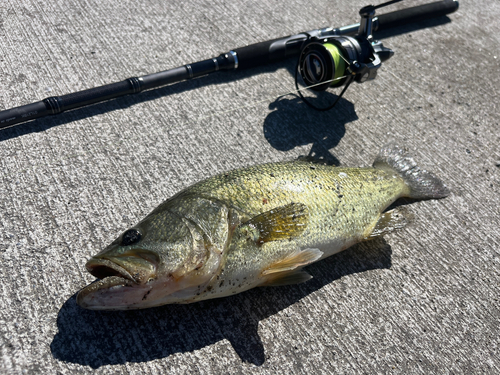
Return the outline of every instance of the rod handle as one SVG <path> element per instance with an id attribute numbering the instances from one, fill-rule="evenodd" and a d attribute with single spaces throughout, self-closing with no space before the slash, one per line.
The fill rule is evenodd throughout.
<path id="1" fill-rule="evenodd" d="M 308 38 L 306 33 L 299 34 L 253 44 L 245 47 L 234 49 L 237 55 L 238 61 L 238 69 L 252 68 L 265 65 L 269 63 L 280 61 L 292 56 L 297 56 L 303 43 Z"/>

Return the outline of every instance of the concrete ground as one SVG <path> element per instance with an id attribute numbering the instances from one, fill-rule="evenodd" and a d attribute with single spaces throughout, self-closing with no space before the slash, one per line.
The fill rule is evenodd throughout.
<path id="1" fill-rule="evenodd" d="M 350 87 L 336 109 L 324 113 L 311 110 L 294 95 L 277 97 L 294 89 L 294 60 L 253 70 L 213 75 L 0 130 L 0 373 L 103 374 L 193 374 L 468 373 L 499 373 L 500 201 L 500 2 L 480 0 L 461 3 L 458 11 L 447 18 L 401 27 L 378 36 L 396 55 L 382 66 L 376 81 Z M 168 306 L 140 311 L 103 313 L 83 310 L 75 302 L 76 291 L 95 279 L 84 269 L 85 261 L 167 198 L 198 180 L 234 168 L 266 162 L 289 160 L 311 152 L 345 166 L 370 166 L 378 149 L 390 139 L 409 148 L 421 165 L 439 175 L 453 192 L 446 200 L 414 202 L 406 207 L 416 216 L 412 225 L 373 242 L 359 245 L 307 268 L 315 278 L 302 285 L 257 289 L 229 298 L 182 306 Z M 5 0 L 0 6 L 0 110 L 209 58 L 237 47 L 325 26 L 341 26 L 358 22 L 358 11 L 367 1 L 235 1 L 97 0 L 67 1 Z M 406 1 L 379 13 L 421 3 Z"/>

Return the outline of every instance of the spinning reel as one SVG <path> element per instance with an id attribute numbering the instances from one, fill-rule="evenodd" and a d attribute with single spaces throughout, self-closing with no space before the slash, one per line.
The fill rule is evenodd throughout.
<path id="1" fill-rule="evenodd" d="M 375 6 L 371 5 L 364 7 L 360 10 L 361 21 L 359 25 L 358 33 L 354 37 L 338 35 L 323 37 L 321 35 L 311 36 L 305 41 L 300 53 L 295 76 L 295 82 L 298 93 L 306 104 L 319 111 L 325 111 L 334 107 L 352 82 L 362 83 L 376 78 L 378 70 L 383 62 L 387 60 L 394 54 L 392 50 L 383 46 L 381 42 L 373 39 L 372 34 L 375 10 L 402 0 L 395 0 Z M 334 103 L 326 107 L 318 107 L 306 98 L 299 87 L 299 73 L 305 87 L 316 92 L 326 91 L 326 89 L 345 86 L 334 102 Z"/>

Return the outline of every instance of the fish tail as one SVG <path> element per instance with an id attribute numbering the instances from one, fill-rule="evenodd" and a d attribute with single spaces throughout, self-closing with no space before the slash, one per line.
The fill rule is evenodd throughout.
<path id="1" fill-rule="evenodd" d="M 395 172 L 402 177 L 407 187 L 407 191 L 403 192 L 403 196 L 416 199 L 422 199 L 443 198 L 449 195 L 450 191 L 442 181 L 429 172 L 420 168 L 416 163 L 412 157 L 407 154 L 407 150 L 393 144 L 389 144 L 383 147 L 373 164 L 373 167 L 389 171 Z"/>

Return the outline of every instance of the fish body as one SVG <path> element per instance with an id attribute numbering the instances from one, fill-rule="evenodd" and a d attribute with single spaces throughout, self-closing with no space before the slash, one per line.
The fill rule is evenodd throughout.
<path id="1" fill-rule="evenodd" d="M 116 310 L 144 308 L 173 303 L 186 303 L 232 295 L 258 286 L 291 284 L 306 281 L 312 277 L 301 268 L 343 250 L 359 242 L 391 231 L 405 225 L 405 217 L 395 211 L 384 212 L 397 198 L 404 197 L 423 199 L 445 197 L 449 192 L 442 182 L 416 165 L 412 158 L 397 146 L 389 145 L 384 147 L 371 168 L 350 168 L 329 166 L 303 160 L 260 165 L 228 172 L 207 179 L 189 187 L 163 203 L 138 224 L 126 231 L 104 250 L 89 260 L 86 266 L 90 273 L 101 279 L 81 290 L 76 300 L 80 306 L 91 309 Z"/>

